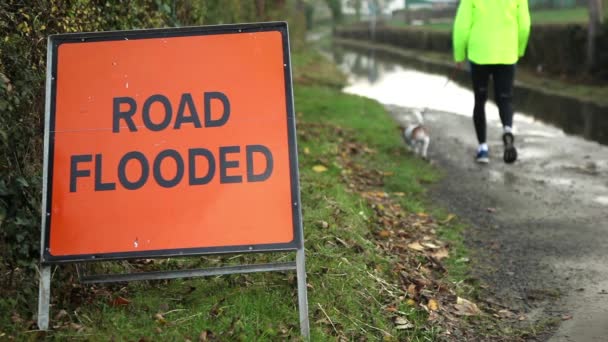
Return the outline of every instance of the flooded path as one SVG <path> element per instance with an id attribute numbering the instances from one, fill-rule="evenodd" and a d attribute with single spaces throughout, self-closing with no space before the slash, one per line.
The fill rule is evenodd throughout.
<path id="1" fill-rule="evenodd" d="M 488 102 L 488 133 L 491 161 L 489 165 L 477 165 L 473 158 L 477 144 L 471 118 L 473 96 L 465 75 L 459 75 L 456 81 L 448 81 L 445 68 L 409 63 L 384 56 L 377 52 L 342 47 L 333 49 L 333 58 L 349 76 L 350 83 L 344 91 L 376 99 L 385 104 L 395 119 L 404 124 L 413 121 L 412 108 L 427 108 L 424 119 L 431 132 L 430 157 L 445 173 L 445 178 L 433 191 L 434 199 L 472 224 L 466 235 L 467 243 L 473 249 L 475 273 L 496 290 L 496 300 L 525 313 L 529 322 L 553 321 L 559 324 L 548 341 L 606 341 L 608 334 L 608 111 L 595 105 L 542 94 L 519 87 L 515 90 L 515 129 L 520 158 L 513 166 L 502 163 L 501 129 L 496 106 Z"/>

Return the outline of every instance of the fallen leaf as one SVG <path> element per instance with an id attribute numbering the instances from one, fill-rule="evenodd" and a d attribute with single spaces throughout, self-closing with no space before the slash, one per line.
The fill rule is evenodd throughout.
<path id="1" fill-rule="evenodd" d="M 430 255 L 438 260 L 441 260 L 447 258 L 449 255 L 449 253 L 447 249 L 446 248 L 442 248 L 438 250 Z"/>
<path id="2" fill-rule="evenodd" d="M 569 320 L 573 318 L 573 316 L 568 314 L 562 316 L 562 320 Z"/>
<path id="3" fill-rule="evenodd" d="M 417 213 L 418 216 L 422 218 L 427 218 L 428 216 L 428 214 L 423 212 L 421 212 Z"/>
<path id="4" fill-rule="evenodd" d="M 398 325 L 402 325 L 410 323 L 406 318 L 402 317 L 396 317 L 395 320 L 395 324 Z"/>
<path id="5" fill-rule="evenodd" d="M 414 328 L 414 325 L 405 318 L 401 317 L 397 317 L 395 320 L 395 325 L 396 325 L 395 329 L 399 330 L 403 330 L 410 329 Z"/>
<path id="6" fill-rule="evenodd" d="M 305 152 L 303 153 L 307 155 L 310 154 L 310 149 L 307 147 L 305 147 L 303 152 Z"/>
<path id="7" fill-rule="evenodd" d="M 131 301 L 123 297 L 119 296 L 112 300 L 111 305 L 115 307 L 124 306 L 126 306 L 131 303 Z"/>
<path id="8" fill-rule="evenodd" d="M 162 314 L 158 313 L 154 315 L 154 320 L 155 318 L 156 322 L 162 325 L 166 324 L 167 322 L 165 318 L 164 318 Z"/>
<path id="9" fill-rule="evenodd" d="M 453 220 L 453 219 L 457 216 L 453 214 L 449 214 L 444 220 L 440 221 L 440 223 L 445 224 L 446 224 Z"/>
<path id="10" fill-rule="evenodd" d="M 405 193 L 401 192 L 394 192 L 393 194 L 396 196 L 400 197 L 404 197 L 405 195 Z"/>
<path id="11" fill-rule="evenodd" d="M 472 316 L 477 315 L 481 313 L 480 309 L 478 308 L 476 304 L 468 300 L 464 299 L 460 297 L 457 297 L 457 301 L 454 307 L 457 311 L 456 314 L 464 316 Z"/>
<path id="12" fill-rule="evenodd" d="M 407 289 L 407 293 L 411 296 L 409 297 L 415 297 L 417 296 L 417 292 L 416 287 L 414 284 L 410 284 Z"/>
<path id="13" fill-rule="evenodd" d="M 428 248 L 433 249 L 438 249 L 441 247 L 439 246 L 438 246 L 432 243 L 428 242 L 423 242 L 421 245 Z"/>
<path id="14" fill-rule="evenodd" d="M 408 299 L 406 302 L 407 305 L 411 306 L 415 306 L 416 304 L 416 302 L 412 299 Z"/>
<path id="15" fill-rule="evenodd" d="M 329 226 L 328 222 L 321 220 L 322 221 L 318 221 L 318 226 L 325 229 L 329 227 Z"/>
<path id="16" fill-rule="evenodd" d="M 327 167 L 326 167 L 322 165 L 316 165 L 312 167 L 313 171 L 319 173 L 326 172 L 328 170 Z"/>
<path id="17" fill-rule="evenodd" d="M 486 211 L 490 213 L 494 213 L 496 212 L 496 208 L 492 208 L 490 207 L 485 210 L 488 210 Z"/>
<path id="18" fill-rule="evenodd" d="M 429 310 L 433 311 L 437 311 L 439 309 L 439 305 L 437 301 L 434 299 L 430 299 L 427 305 L 428 305 Z"/>
<path id="19" fill-rule="evenodd" d="M 408 248 L 419 251 L 424 251 L 424 247 L 418 242 L 414 242 L 409 244 L 408 243 Z"/>
<path id="20" fill-rule="evenodd" d="M 498 316 L 502 318 L 511 318 L 515 316 L 516 315 L 512 312 L 508 310 L 504 309 L 498 311 Z"/>
<path id="21" fill-rule="evenodd" d="M 391 233 L 391 232 L 387 230 L 383 230 L 378 233 L 378 235 L 382 238 L 386 238 L 390 237 Z"/>

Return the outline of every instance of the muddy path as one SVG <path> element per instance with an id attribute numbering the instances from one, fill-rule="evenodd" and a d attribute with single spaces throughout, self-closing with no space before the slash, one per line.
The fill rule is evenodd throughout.
<path id="1" fill-rule="evenodd" d="M 432 199 L 471 223 L 466 235 L 466 242 L 473 252 L 474 271 L 490 288 L 497 300 L 512 309 L 525 313 L 530 322 L 555 324 L 553 331 L 542 338 L 552 341 L 606 341 L 608 337 L 608 188 L 608 147 L 561 134 L 557 130 L 537 122 L 519 122 L 517 137 L 521 160 L 511 166 L 502 162 L 501 130 L 497 122 L 491 120 L 488 133 L 491 157 L 490 165 L 478 165 L 473 160 L 476 142 L 470 118 L 445 112 L 431 111 L 426 114 L 424 119 L 431 132 L 430 158 L 445 174 L 443 181 L 432 189 Z M 404 125 L 414 120 L 409 109 L 396 106 L 387 107 L 396 120 Z"/>

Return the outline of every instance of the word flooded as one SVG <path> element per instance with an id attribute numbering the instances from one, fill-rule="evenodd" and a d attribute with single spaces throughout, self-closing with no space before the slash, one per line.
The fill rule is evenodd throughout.
<path id="1" fill-rule="evenodd" d="M 206 185 L 218 177 L 220 184 L 267 181 L 272 175 L 274 164 L 272 151 L 267 147 L 260 144 L 219 146 L 216 151 L 200 146 L 181 147 L 178 149 L 165 149 L 153 155 L 147 155 L 140 151 L 126 151 L 113 168 L 117 171 L 112 175 L 104 175 L 102 171 L 104 162 L 103 153 L 79 154 L 70 156 L 70 173 L 69 192 L 77 192 L 79 179 L 94 177 L 94 191 L 115 191 L 118 185 L 127 190 L 138 190 L 152 181 L 164 188 L 171 188 L 186 182 L 190 186 Z M 116 134 L 135 134 L 144 129 L 155 132 L 161 132 L 168 129 L 180 130 L 183 125 L 191 125 L 196 128 L 209 128 L 222 127 L 228 123 L 231 112 L 230 101 L 223 92 L 204 92 L 203 97 L 203 117 L 201 118 L 190 93 L 182 94 L 174 117 L 174 106 L 166 96 L 158 94 L 148 97 L 139 108 L 136 99 L 129 97 L 113 97 L 112 132 Z M 212 118 L 212 102 L 222 104 L 221 116 Z M 171 167 L 176 171 L 169 176 L 163 174 L 162 170 Z M 136 126 L 134 118 L 140 115 L 143 126 Z M 244 169 L 239 160 L 242 153 L 246 154 Z M 152 117 L 152 107 L 156 108 L 154 121 Z M 158 121 L 159 107 L 163 118 Z M 260 168 L 263 159 L 264 165 Z"/>

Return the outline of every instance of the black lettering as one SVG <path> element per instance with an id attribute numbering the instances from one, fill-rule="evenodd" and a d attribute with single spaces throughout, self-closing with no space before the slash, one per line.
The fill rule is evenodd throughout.
<path id="1" fill-rule="evenodd" d="M 77 192 L 77 177 L 90 177 L 90 170 L 78 170 L 78 163 L 83 162 L 92 162 L 92 155 L 75 155 L 71 157 L 70 168 L 70 192 Z"/>
<path id="2" fill-rule="evenodd" d="M 174 129 L 180 129 L 182 123 L 194 123 L 195 128 L 202 128 L 201 123 L 192 98 L 191 94 L 187 93 L 182 94 L 177 114 L 176 120 L 174 125 Z M 187 105 L 189 111 L 191 115 L 189 116 L 184 116 L 184 112 Z"/>
<path id="3" fill-rule="evenodd" d="M 269 178 L 272 173 L 273 169 L 273 157 L 271 151 L 266 147 L 262 145 L 247 145 L 246 148 L 247 172 L 247 182 L 259 182 L 264 181 Z M 263 173 L 258 174 L 254 174 L 254 161 L 253 154 L 256 153 L 262 153 L 266 160 L 266 168 Z"/>
<path id="4" fill-rule="evenodd" d="M 113 99 L 113 133 L 118 133 L 120 130 L 120 121 L 121 119 L 125 121 L 128 127 L 131 132 L 136 132 L 137 128 L 133 120 L 133 115 L 136 113 L 137 105 L 134 99 L 129 97 L 118 97 Z M 130 107 L 125 111 L 121 111 L 121 104 L 126 104 Z"/>
<path id="5" fill-rule="evenodd" d="M 234 160 L 230 161 L 225 160 L 228 153 L 236 153 L 240 152 L 240 146 L 229 146 L 225 147 L 219 147 L 220 159 L 220 183 L 224 184 L 227 183 L 242 183 L 242 176 L 227 176 L 227 168 L 235 168 L 239 167 L 239 162 Z"/>
<path id="6" fill-rule="evenodd" d="M 142 115 L 144 125 L 149 129 L 153 131 L 159 131 L 163 130 L 168 127 L 171 121 L 172 117 L 172 109 L 170 101 L 164 96 L 159 94 L 157 94 L 150 97 L 144 102 Z M 150 108 L 156 101 L 162 104 L 164 108 L 164 118 L 159 124 L 155 124 L 151 119 Z"/>
<path id="7" fill-rule="evenodd" d="M 178 151 L 171 149 L 160 152 L 154 161 L 153 168 L 153 174 L 156 181 L 161 187 L 170 188 L 176 186 L 180 182 L 183 177 L 184 171 L 184 162 Z M 161 171 L 161 167 L 162 161 L 167 158 L 171 158 L 174 159 L 177 167 L 176 174 L 173 179 L 167 179 L 163 178 Z"/>
<path id="8" fill-rule="evenodd" d="M 149 164 L 145 156 L 140 152 L 132 151 L 125 154 L 121 159 L 119 163 L 118 170 L 118 177 L 120 182 L 123 187 L 129 190 L 136 190 L 142 187 L 146 182 L 149 176 Z M 140 178 L 136 181 L 132 182 L 127 179 L 126 172 L 126 167 L 128 162 L 133 159 L 138 160 L 141 166 L 141 174 Z"/>
<path id="9" fill-rule="evenodd" d="M 111 182 L 107 183 L 103 183 L 102 178 L 102 155 L 100 154 L 96 154 L 95 157 L 95 191 L 104 191 L 115 190 L 116 188 L 116 184 Z"/>
<path id="10" fill-rule="evenodd" d="M 230 115 L 230 104 L 228 99 L 226 95 L 220 92 L 205 92 L 204 95 L 205 127 L 219 127 L 224 125 L 227 121 Z M 217 99 L 221 101 L 223 105 L 223 111 L 222 116 L 218 119 L 214 121 L 211 117 L 211 99 Z"/>
<path id="11" fill-rule="evenodd" d="M 215 171 L 215 160 L 212 153 L 208 150 L 203 148 L 194 148 L 189 150 L 189 185 L 203 185 L 209 183 L 212 179 L 214 175 Z M 196 156 L 201 156 L 207 159 L 208 167 L 207 174 L 202 177 L 196 177 Z"/>

